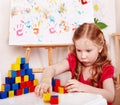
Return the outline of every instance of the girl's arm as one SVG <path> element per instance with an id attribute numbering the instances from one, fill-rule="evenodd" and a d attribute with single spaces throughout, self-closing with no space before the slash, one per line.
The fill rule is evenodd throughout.
<path id="1" fill-rule="evenodd" d="M 61 73 L 66 71 L 69 70 L 69 64 L 67 60 L 66 59 L 62 61 L 61 62 L 50 66 L 45 69 L 42 75 L 42 77 L 41 81 L 38 85 L 37 87 L 36 85 L 35 92 L 38 97 L 39 95 L 42 96 L 44 92 L 52 92 L 52 90 L 51 81 L 53 77 L 59 74 L 61 74 Z"/>
<path id="2" fill-rule="evenodd" d="M 84 84 L 74 79 L 69 80 L 67 84 L 66 85 L 66 90 L 69 92 L 76 92 L 74 91 L 82 92 L 93 93 L 102 95 L 108 102 L 113 102 L 115 94 L 115 92 L 113 80 L 112 78 L 109 78 L 103 81 L 103 88 L 101 89 L 102 88 L 98 88 L 88 85 Z"/>
<path id="3" fill-rule="evenodd" d="M 109 78 L 103 81 L 103 89 L 97 88 L 90 86 L 86 85 L 85 90 L 86 92 L 97 93 L 95 94 L 100 94 L 109 102 L 113 102 L 115 94 L 115 90 L 113 80 L 112 78 Z"/>

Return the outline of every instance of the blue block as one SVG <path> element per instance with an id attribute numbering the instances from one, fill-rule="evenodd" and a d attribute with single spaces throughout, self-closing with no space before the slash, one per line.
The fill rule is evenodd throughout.
<path id="1" fill-rule="evenodd" d="M 7 91 L 5 92 L 10 91 L 10 84 L 4 84 L 4 91 Z"/>
<path id="2" fill-rule="evenodd" d="M 23 56 L 21 59 L 21 64 L 25 64 L 26 60 Z"/>
<path id="3" fill-rule="evenodd" d="M 20 71 L 20 75 L 23 76 L 25 75 L 25 69 L 21 69 Z"/>
<path id="4" fill-rule="evenodd" d="M 25 70 L 26 74 L 25 72 L 26 75 L 31 75 L 32 73 L 32 68 L 27 69 Z"/>
<path id="5" fill-rule="evenodd" d="M 20 84 L 14 84 L 16 83 L 12 84 L 12 90 L 18 90 L 20 86 L 18 85 Z"/>
<path id="6" fill-rule="evenodd" d="M 21 69 L 29 69 L 29 63 L 24 63 L 26 64 L 20 64 Z"/>
<path id="7" fill-rule="evenodd" d="M 57 95 L 53 95 L 50 97 L 56 98 L 59 96 Z"/>
<path id="8" fill-rule="evenodd" d="M 15 83 L 15 78 L 11 77 L 5 77 L 5 84 L 11 84 Z"/>
<path id="9" fill-rule="evenodd" d="M 53 77 L 52 81 L 52 85 L 54 88 L 55 84 L 55 79 Z"/>
<path id="10" fill-rule="evenodd" d="M 11 75 L 12 77 L 16 77 L 17 75 L 17 71 L 11 70 Z"/>
<path id="11" fill-rule="evenodd" d="M 24 94 L 29 93 L 29 88 L 24 88 Z"/>
<path id="12" fill-rule="evenodd" d="M 29 80 L 34 80 L 35 78 L 34 74 L 30 74 L 32 75 L 29 75 Z"/>
<path id="13" fill-rule="evenodd" d="M 8 93 L 6 92 L 5 92 L 0 91 L 0 99 L 3 99 L 8 97 Z"/>

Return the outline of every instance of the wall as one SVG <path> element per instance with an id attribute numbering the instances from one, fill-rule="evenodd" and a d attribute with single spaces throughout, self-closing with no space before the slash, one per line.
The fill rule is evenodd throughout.
<path id="1" fill-rule="evenodd" d="M 115 4 L 116 10 L 116 27 L 117 25 L 116 29 L 118 33 L 119 32 L 120 34 L 120 0 L 115 0 L 116 2 L 116 6 Z"/>
<path id="2" fill-rule="evenodd" d="M 15 62 L 16 57 L 21 56 L 25 56 L 25 49 L 21 47 L 11 46 L 8 45 L 9 31 L 9 16 L 10 4 L 10 0 L 0 0 L 0 56 L 1 54 L 0 61 L 0 73 L 2 73 L 2 76 L 6 75 L 8 71 L 11 67 L 11 64 Z M 34 48 L 32 51 L 30 59 L 30 67 L 46 67 L 48 63 L 47 60 L 47 49 L 39 49 Z M 109 30 L 104 30 L 105 34 L 110 35 L 111 35 L 112 32 L 110 31 L 112 30 L 116 31 L 116 26 L 117 28 L 117 32 L 120 32 L 120 23 L 118 18 L 120 18 L 120 13 L 119 15 L 120 8 L 119 6 L 120 2 L 119 0 L 115 0 L 116 6 L 116 8 L 114 8 L 114 5 L 112 6 L 113 3 L 111 2 L 106 6 L 109 6 L 109 8 L 116 9 L 117 19 L 117 24 L 115 24 L 111 23 L 110 22 L 112 18 L 114 22 L 114 19 L 115 15 L 110 17 L 109 19 L 103 20 L 110 23 L 109 25 L 110 26 Z M 59 48 L 61 49 L 55 48 L 54 51 L 54 62 L 57 62 L 66 57 L 66 54 L 68 50 L 67 48 Z M 111 49 L 111 51 L 113 47 L 114 49 L 114 44 L 109 42 L 111 40 L 109 36 L 105 39 L 108 39 L 109 46 Z M 114 52 L 109 51 L 111 52 L 111 57 L 114 58 L 115 58 Z M 111 11 L 111 9 L 108 10 Z M 114 59 L 113 62 L 114 64 Z"/>

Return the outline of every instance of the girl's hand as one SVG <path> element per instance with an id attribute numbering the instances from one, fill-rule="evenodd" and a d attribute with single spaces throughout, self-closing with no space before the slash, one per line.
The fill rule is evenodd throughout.
<path id="1" fill-rule="evenodd" d="M 83 92 L 85 90 L 83 90 L 85 85 L 77 80 L 75 79 L 71 79 L 70 81 L 69 79 L 65 86 L 67 88 L 64 88 L 68 91 L 66 92 Z"/>
<path id="2" fill-rule="evenodd" d="M 44 93 L 48 93 L 47 92 L 51 93 L 52 91 L 51 79 L 49 80 L 44 80 L 39 84 L 36 86 L 35 90 L 35 94 L 38 96 L 42 97 Z"/>

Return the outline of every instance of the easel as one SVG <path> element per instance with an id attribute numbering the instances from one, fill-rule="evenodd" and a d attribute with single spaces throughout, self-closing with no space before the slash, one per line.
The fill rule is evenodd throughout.
<path id="1" fill-rule="evenodd" d="M 48 64 L 49 66 L 53 64 L 53 48 L 58 47 L 68 47 L 72 45 L 73 44 L 64 44 L 56 45 L 58 44 L 54 45 L 25 45 L 24 48 L 26 48 L 26 62 L 28 62 L 29 64 L 31 50 L 33 48 L 47 48 L 48 50 Z M 44 71 L 44 68 L 33 68 L 33 72 L 36 73 L 40 73 Z"/>
<path id="2" fill-rule="evenodd" d="M 115 70 L 116 74 L 117 84 L 120 84 L 120 33 L 113 33 L 112 36 L 114 38 L 115 44 L 115 53 L 116 57 L 115 55 L 116 65 L 116 69 Z"/>

